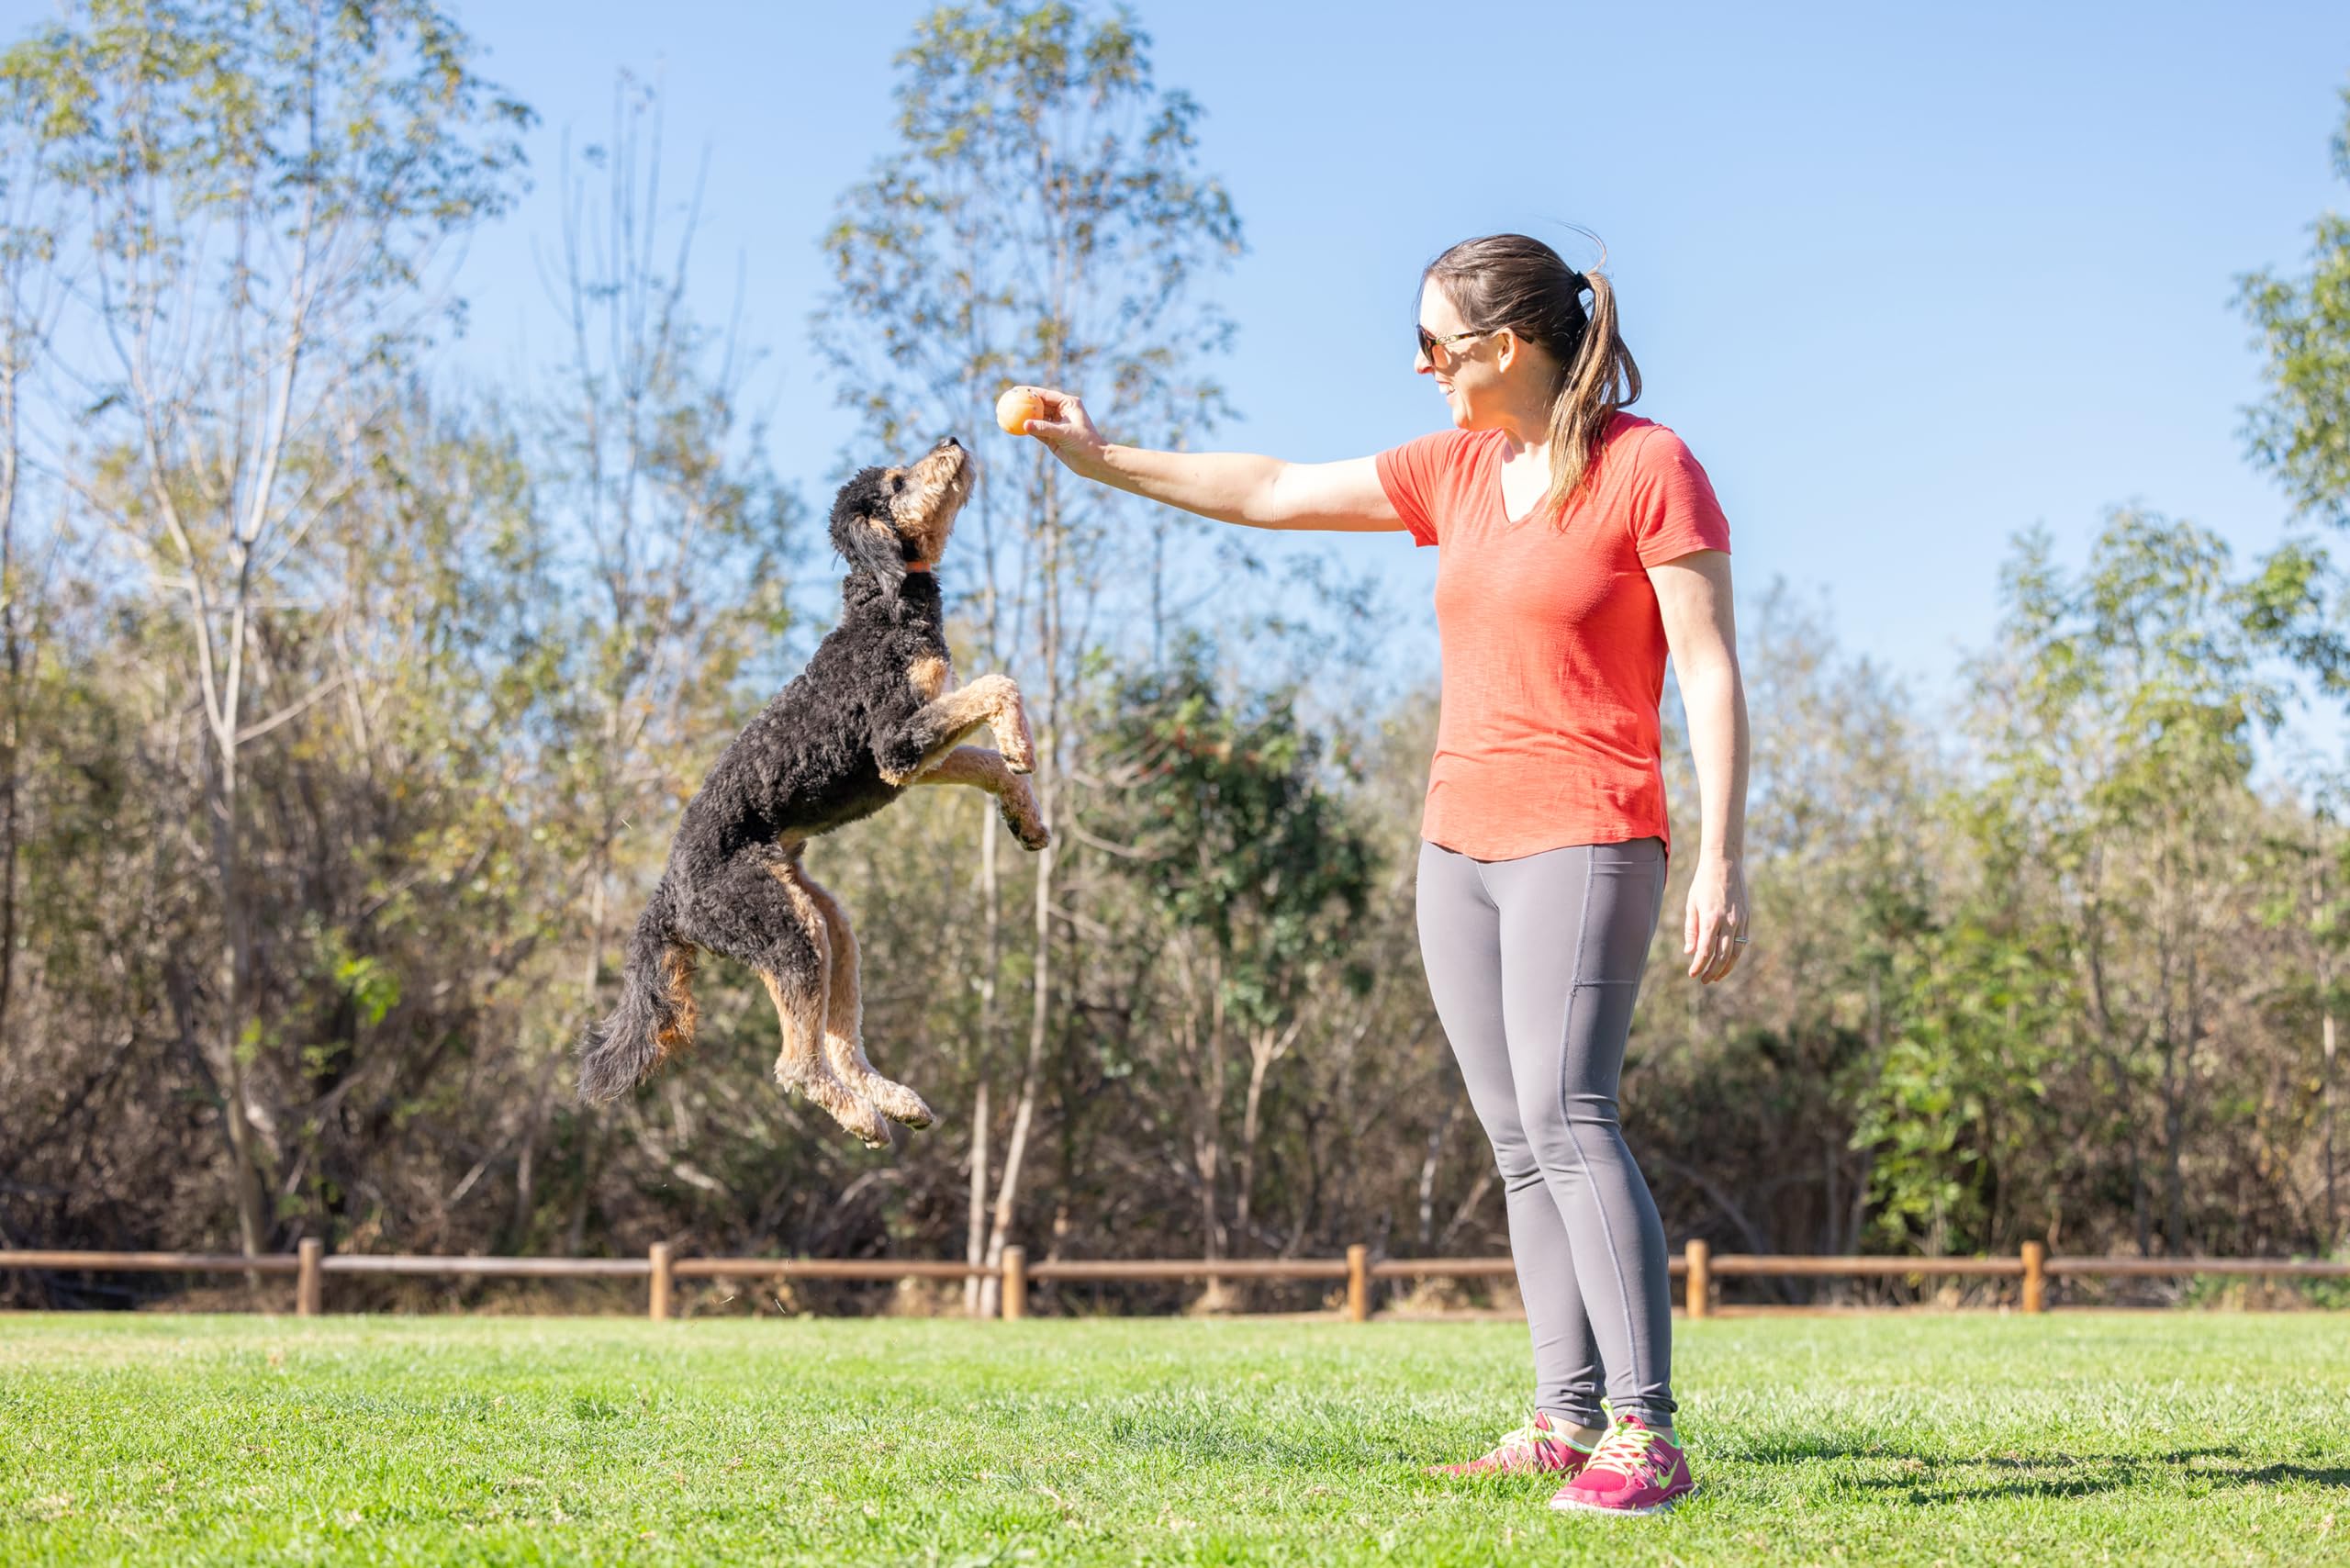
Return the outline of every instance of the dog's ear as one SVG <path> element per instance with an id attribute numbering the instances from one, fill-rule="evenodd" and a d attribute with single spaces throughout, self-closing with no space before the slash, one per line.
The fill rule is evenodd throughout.
<path id="1" fill-rule="evenodd" d="M 833 509 L 830 532 L 833 543 L 853 571 L 872 574 L 885 588 L 896 588 L 905 578 L 904 544 L 893 523 L 890 502 L 888 470 L 869 466 L 858 472 L 839 490 Z"/>

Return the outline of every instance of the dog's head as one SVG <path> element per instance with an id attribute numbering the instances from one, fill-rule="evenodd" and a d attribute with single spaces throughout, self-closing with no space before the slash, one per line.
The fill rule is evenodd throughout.
<path id="1" fill-rule="evenodd" d="M 866 467 L 852 476 L 837 494 L 831 518 L 831 539 L 854 573 L 871 574 L 886 586 L 896 587 L 909 569 L 927 569 L 940 558 L 957 514 L 970 494 L 974 475 L 972 459 L 957 440 L 948 435 L 920 460 L 903 467 Z"/>

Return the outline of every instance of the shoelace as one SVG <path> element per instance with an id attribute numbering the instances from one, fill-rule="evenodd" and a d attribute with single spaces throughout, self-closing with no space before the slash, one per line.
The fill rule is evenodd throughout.
<path id="1" fill-rule="evenodd" d="M 1509 1455 L 1530 1454 L 1542 1444 L 1564 1441 L 1562 1437 L 1551 1428 L 1530 1422 L 1504 1435 L 1487 1458 L 1497 1460 Z"/>
<path id="2" fill-rule="evenodd" d="M 1653 1481 L 1665 1468 L 1652 1449 L 1658 1439 L 1657 1434 L 1636 1425 L 1612 1425 L 1593 1452 L 1585 1467 L 1586 1473 L 1604 1471 L 1622 1474 L 1634 1479 Z"/>

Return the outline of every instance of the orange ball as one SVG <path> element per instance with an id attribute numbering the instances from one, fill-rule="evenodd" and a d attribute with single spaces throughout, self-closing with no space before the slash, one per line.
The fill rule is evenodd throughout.
<path id="1" fill-rule="evenodd" d="M 1032 388 L 1016 386 L 1008 387 L 999 398 L 995 411 L 1000 427 L 1006 432 L 1016 435 L 1025 434 L 1028 420 L 1048 419 L 1048 411 L 1041 396 Z"/>

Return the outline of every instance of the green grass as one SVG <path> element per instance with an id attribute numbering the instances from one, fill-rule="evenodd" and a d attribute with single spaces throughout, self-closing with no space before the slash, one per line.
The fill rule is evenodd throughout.
<path id="1" fill-rule="evenodd" d="M 1528 1374 L 1518 1325 L 1106 1320 L 1024 1322 L 325 1319 L 51 1316 L 0 1318 L 0 1562 L 2350 1562 L 2350 1322 L 2338 1315 L 2178 1315 L 1737 1318 L 1679 1327 L 1677 1379 L 1700 1492 L 1672 1516 L 1642 1522 L 1552 1515 L 1540 1482 L 1466 1484 L 1425 1477 L 1421 1465 L 1466 1454 L 1517 1417 Z"/>

